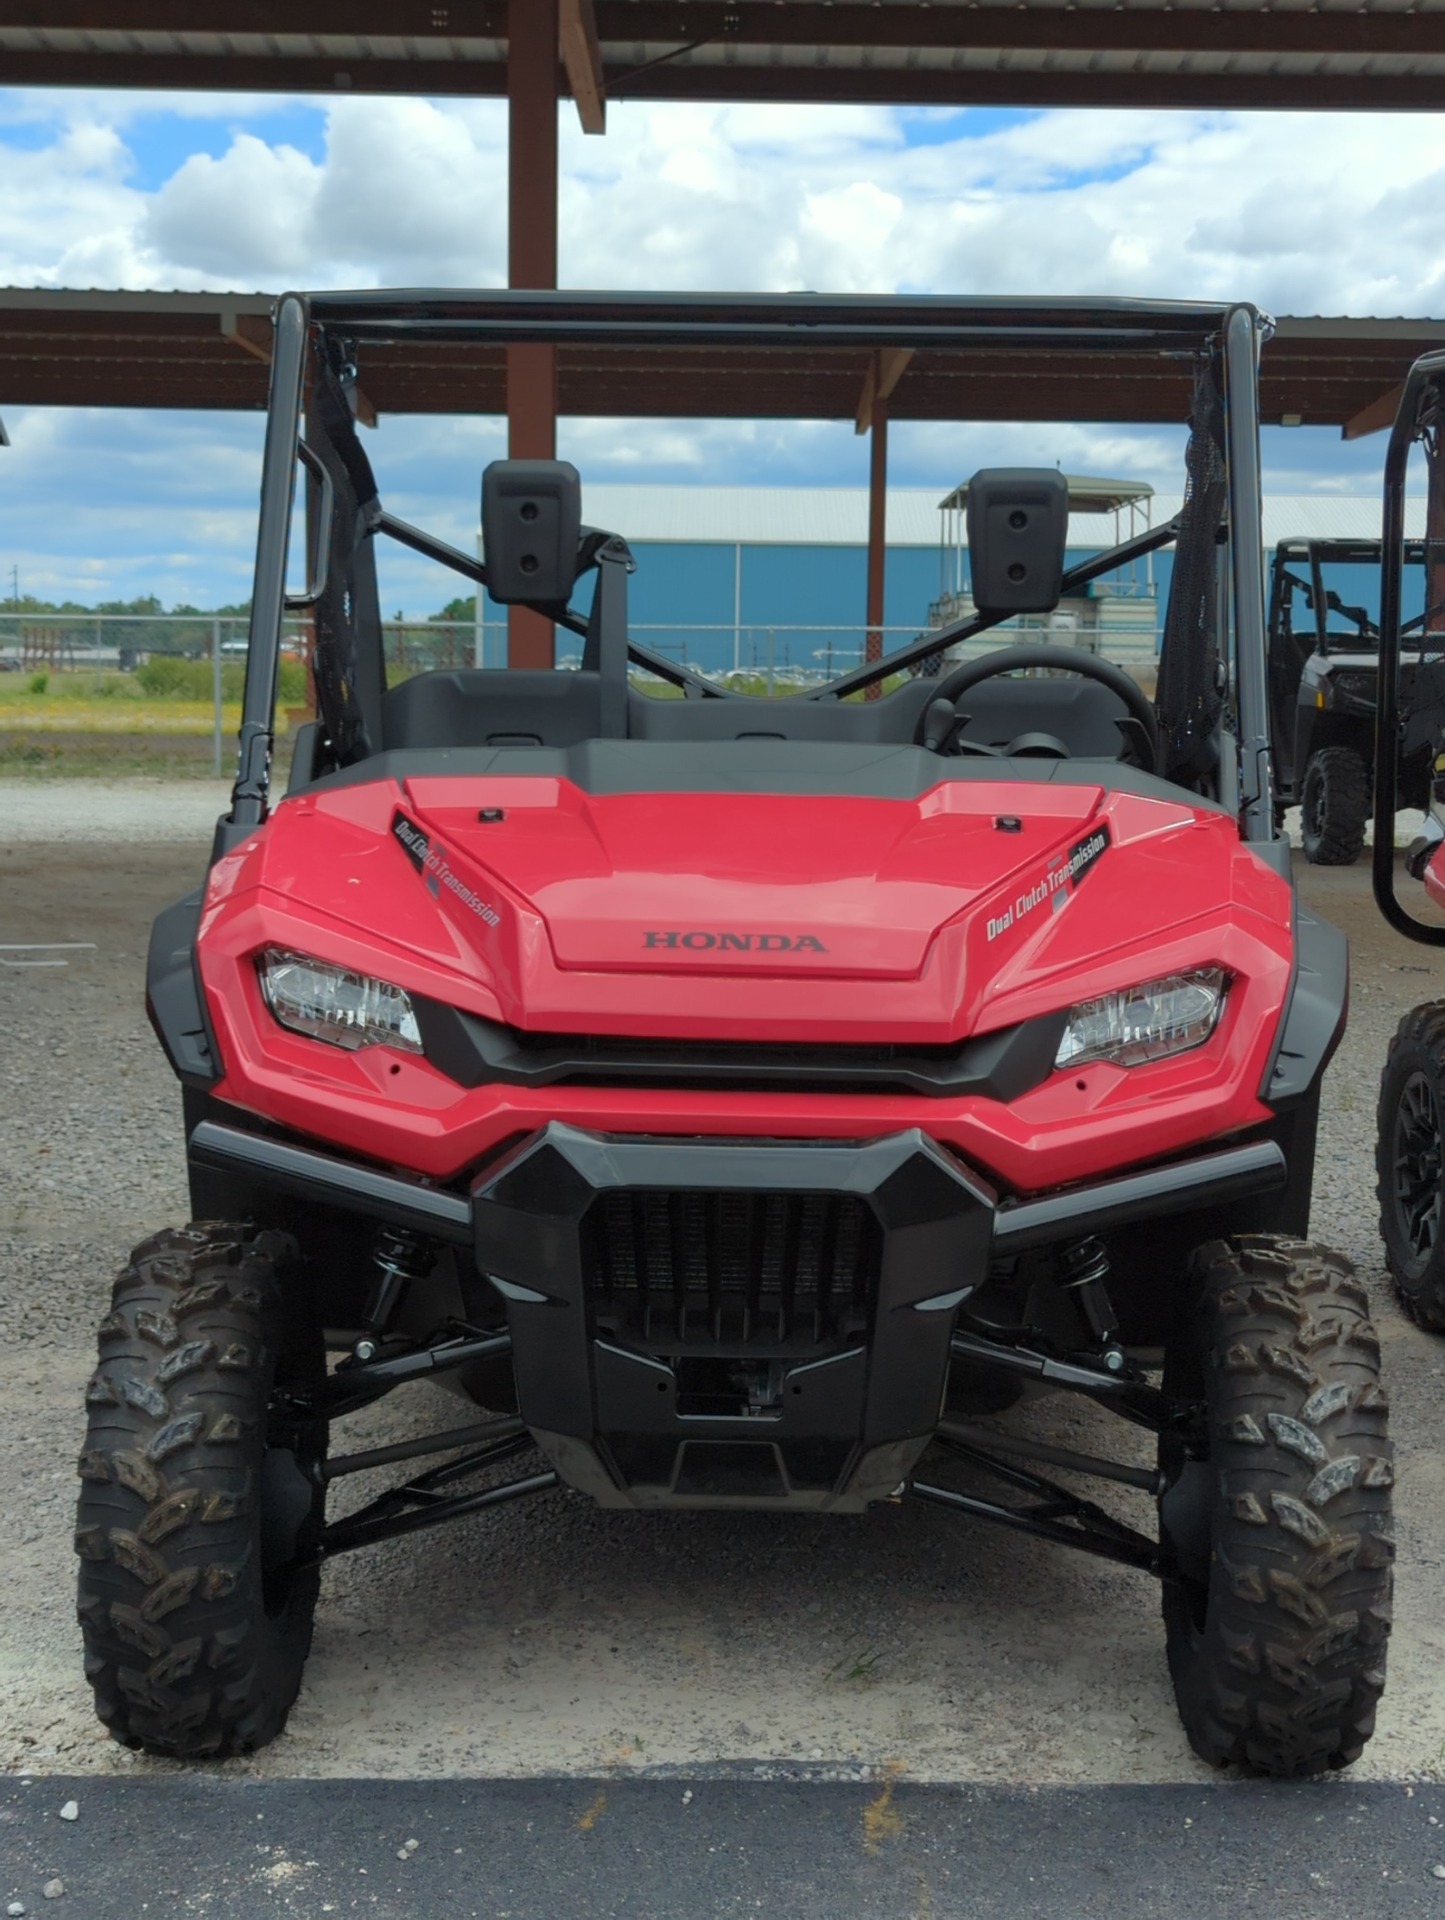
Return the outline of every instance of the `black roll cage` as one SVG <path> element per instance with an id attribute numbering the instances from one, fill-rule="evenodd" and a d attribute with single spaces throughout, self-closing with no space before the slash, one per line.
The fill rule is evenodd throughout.
<path id="1" fill-rule="evenodd" d="M 267 818 L 283 620 L 287 610 L 314 604 L 325 588 L 329 484 L 301 436 L 308 352 L 314 339 L 346 342 L 346 349 L 399 338 L 494 344 L 760 348 L 990 348 L 1046 354 L 1131 353 L 1192 362 L 1214 348 L 1222 361 L 1230 561 L 1228 634 L 1232 632 L 1241 832 L 1248 841 L 1274 838 L 1268 718 L 1257 388 L 1258 353 L 1271 324 L 1252 306 L 1139 300 L 955 299 L 953 298 L 404 291 L 283 295 L 277 306 L 238 767 L 230 813 L 218 826 L 217 852 L 235 844 Z M 590 619 L 562 606 L 538 608 L 605 656 L 620 643 L 631 658 L 696 698 L 736 697 L 630 640 L 625 629 L 625 572 L 632 564 L 623 541 L 585 529 L 583 564 L 600 572 Z M 976 615 L 796 698 L 837 699 L 862 690 L 936 651 L 998 623 Z M 306 464 L 317 484 L 317 519 L 307 591 L 288 600 L 285 583 L 298 460 Z M 377 507 L 369 525 L 485 586 L 484 564 Z M 1066 593 L 1170 542 L 1178 524 L 1172 521 L 1071 570 L 1063 580 Z"/>
<path id="2" fill-rule="evenodd" d="M 1376 538 L 1335 538 L 1288 538 L 1276 544 L 1271 567 L 1271 634 L 1280 616 L 1288 617 L 1289 603 L 1295 592 L 1302 596 L 1313 618 L 1315 647 L 1322 653 L 1329 653 L 1328 613 L 1336 611 L 1359 628 L 1344 650 L 1368 651 L 1378 644 L 1379 630 L 1364 608 L 1346 606 L 1325 583 L 1324 568 L 1333 563 L 1381 565 L 1383 548 Z M 1405 541 L 1400 554 L 1404 565 L 1423 565 L 1425 556 L 1424 541 Z M 1401 625 L 1402 638 L 1424 624 L 1423 614 Z M 1308 569 L 1308 580 L 1290 568 L 1302 562 Z"/>
<path id="3" fill-rule="evenodd" d="M 1409 457 L 1416 443 L 1445 429 L 1445 350 L 1420 356 L 1407 375 L 1386 451 L 1383 494 L 1378 692 L 1375 750 L 1375 793 L 1372 862 L 1372 886 L 1377 906 L 1391 928 L 1422 945 L 1445 946 L 1445 929 L 1418 920 L 1402 905 L 1395 892 L 1394 805 L 1402 739 L 1399 693 L 1400 642 L 1407 628 L 1401 624 L 1403 565 L 1408 553 L 1405 535 L 1405 494 Z M 1431 614 L 1427 534 L 1421 552 L 1426 564 L 1426 612 L 1419 617 L 1422 629 Z M 1437 445 L 1433 457 L 1440 460 L 1443 450 Z"/>

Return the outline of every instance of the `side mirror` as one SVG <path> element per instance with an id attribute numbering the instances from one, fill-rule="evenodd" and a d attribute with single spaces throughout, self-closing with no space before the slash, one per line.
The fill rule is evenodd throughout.
<path id="1" fill-rule="evenodd" d="M 1068 490 L 1064 475 L 1052 469 L 982 469 L 967 483 L 966 518 L 973 599 L 979 612 L 988 615 L 1046 612 L 1056 608 L 1061 594 L 1067 534 Z"/>
<path id="2" fill-rule="evenodd" d="M 499 604 L 531 602 L 547 605 L 566 602 L 575 583 L 581 518 L 581 486 L 579 472 L 568 462 L 533 460 L 499 460 L 487 465 L 482 478 L 482 528 L 487 584 L 492 599 Z"/>

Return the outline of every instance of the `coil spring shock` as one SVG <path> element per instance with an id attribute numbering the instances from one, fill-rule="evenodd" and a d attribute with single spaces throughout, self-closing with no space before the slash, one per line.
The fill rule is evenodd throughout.
<path id="1" fill-rule="evenodd" d="M 379 1229 L 372 1247 L 372 1260 L 377 1272 L 361 1318 L 362 1333 L 352 1352 L 359 1362 L 374 1360 L 412 1282 L 424 1279 L 434 1265 L 435 1253 L 431 1240 L 412 1229 L 388 1226 Z"/>
<path id="2" fill-rule="evenodd" d="M 1060 1286 L 1075 1297 L 1106 1368 L 1112 1372 L 1122 1372 L 1127 1365 L 1126 1357 L 1114 1338 L 1119 1325 L 1106 1287 L 1111 1267 L 1106 1248 L 1097 1237 L 1088 1236 L 1062 1250 Z"/>

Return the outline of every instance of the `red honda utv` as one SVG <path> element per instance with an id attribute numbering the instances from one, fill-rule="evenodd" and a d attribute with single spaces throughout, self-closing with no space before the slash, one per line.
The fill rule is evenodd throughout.
<path id="1" fill-rule="evenodd" d="M 863 1515 L 875 1502 L 917 1498 L 956 1512 L 984 1553 L 989 1522 L 1122 1563 L 1160 1582 L 1169 1665 L 1188 1738 L 1206 1760 L 1284 1776 L 1348 1765 L 1372 1733 L 1389 1623 L 1391 1454 L 1366 1295 L 1341 1256 L 1307 1239 L 1319 1086 L 1346 1015 L 1346 945 L 1299 901 L 1272 817 L 1255 370 L 1266 324 L 1252 308 L 1147 302 L 369 293 L 285 297 L 278 306 L 239 772 L 204 883 L 156 922 L 147 1005 L 180 1082 L 194 1219 L 137 1247 L 101 1326 L 76 1536 L 88 1679 L 116 1737 L 170 1756 L 230 1755 L 275 1737 L 299 1689 L 323 1567 L 334 1555 L 535 1495 L 649 1512 L 682 1508 Z M 1179 515 L 1107 552 L 1069 555 L 1066 484 L 1053 466 L 978 472 L 967 495 L 973 613 L 953 629 L 788 697 L 750 698 L 643 645 L 629 629 L 627 532 L 586 526 L 578 474 L 563 462 L 496 462 L 482 477 L 483 563 L 388 512 L 354 423 L 359 390 L 385 412 L 426 369 L 498 397 L 503 346 L 555 344 L 565 409 L 645 412 L 659 369 L 778 412 L 831 393 L 846 417 L 874 350 L 905 346 L 927 407 L 996 412 L 991 380 L 1023 376 L 1111 419 L 1124 392 L 1189 428 Z M 570 670 L 442 668 L 388 678 L 375 574 L 381 545 L 397 541 L 576 638 Z M 1167 547 L 1173 560 L 1153 689 L 1099 653 L 1015 636 L 1007 625 Z M 476 1404 L 467 1425 L 336 1457 L 329 1426 L 416 1378 L 441 1376 Z M 1075 1451 L 992 1418 L 1014 1398 L 1075 1394 L 1158 1440 L 1154 1467 Z M 284 798 L 270 787 L 280 639 L 288 608 L 311 616 L 317 719 L 300 730 Z M 327 1492 L 347 1474 L 434 1455 L 389 1493 L 329 1519 Z M 286 588 L 298 470 L 304 474 L 306 586 Z M 935 680 L 905 670 L 944 644 L 966 654 Z"/>

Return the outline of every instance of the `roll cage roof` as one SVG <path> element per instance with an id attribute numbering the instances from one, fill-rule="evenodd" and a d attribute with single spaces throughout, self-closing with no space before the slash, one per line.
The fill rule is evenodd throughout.
<path id="1" fill-rule="evenodd" d="M 1127 360 L 1145 377 L 1165 373 L 1185 395 L 1201 365 L 1214 368 L 1220 457 L 1228 480 L 1220 521 L 1230 531 L 1231 569 L 1219 629 L 1234 636 L 1233 693 L 1238 725 L 1238 790 L 1242 825 L 1249 838 L 1272 838 L 1266 712 L 1257 386 L 1258 351 L 1272 324 L 1252 306 L 1146 300 L 601 293 L 419 290 L 287 294 L 278 301 L 238 776 L 222 840 L 243 834 L 266 818 L 282 624 L 286 609 L 316 605 L 324 593 L 327 557 L 316 523 L 328 513 L 332 479 L 302 436 L 303 411 L 323 378 L 364 385 L 366 363 L 422 337 L 489 354 L 511 345 L 548 343 L 597 367 L 646 376 L 648 355 L 697 355 L 699 375 L 739 361 L 785 369 L 797 354 L 858 356 L 901 346 L 945 368 L 955 359 L 977 380 L 1005 361 L 1065 367 L 1080 392 L 1079 416 L 1087 417 L 1090 362 Z M 298 458 L 307 467 L 312 577 L 306 594 L 286 599 L 286 572 Z M 375 500 L 365 530 L 386 532 L 484 584 L 484 566 L 381 511 Z M 898 669 L 905 653 L 845 676 L 826 691 L 840 696 Z M 1174 523 L 1141 537 L 1151 548 L 1172 538 Z M 968 419 L 968 381 L 960 382 L 958 418 Z M 961 636 L 931 635 L 923 652 Z M 370 481 L 365 455 L 354 459 Z"/>
<path id="2" fill-rule="evenodd" d="M 1191 352 L 1222 332 L 1231 313 L 1246 312 L 1267 328 L 1269 324 L 1252 306 L 1151 300 L 789 294 L 673 294 L 514 290 L 487 292 L 415 289 L 286 295 L 303 302 L 312 324 L 363 339 L 423 334 L 434 338 L 492 336 L 509 343 L 588 341 L 693 345 L 729 340 L 754 345 L 873 346 L 899 344 L 956 346 L 998 343 L 999 348 L 1076 344 L 1104 349 L 1111 345 Z"/>

